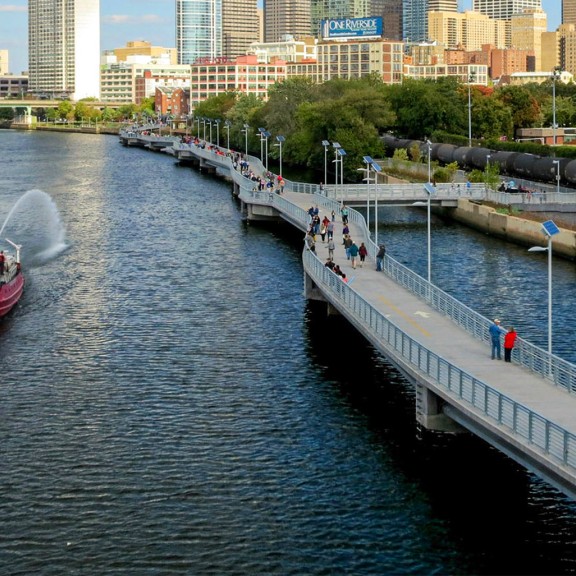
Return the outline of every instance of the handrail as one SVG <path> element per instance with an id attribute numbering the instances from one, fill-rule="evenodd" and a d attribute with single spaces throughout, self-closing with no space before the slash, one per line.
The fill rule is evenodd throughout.
<path id="1" fill-rule="evenodd" d="M 432 308 L 449 318 L 473 337 L 483 342 L 488 342 L 491 320 L 484 317 L 400 263 L 387 255 L 384 261 L 383 271 L 398 284 L 424 301 Z M 533 372 L 545 378 L 551 383 L 570 393 L 576 393 L 576 365 L 569 362 L 538 347 L 524 339 L 517 337 L 513 361 Z M 230 157 L 219 155 L 212 150 L 196 148 L 195 153 L 227 170 L 240 189 L 240 198 L 246 201 L 273 205 L 281 212 L 288 215 L 305 231 L 308 223 L 308 214 L 300 209 L 292 211 L 291 206 L 295 206 L 280 195 L 268 192 L 257 193 L 251 190 L 251 182 L 234 169 Z M 358 225 L 362 233 L 361 241 L 365 243 L 370 258 L 374 261 L 378 248 L 371 238 L 363 216 L 353 209 L 349 209 L 348 221 Z M 337 201 L 316 193 L 310 193 L 312 204 L 317 204 L 329 212 L 333 210 L 340 216 L 341 204 Z M 265 169 L 258 158 L 248 157 L 250 164 L 258 173 L 264 173 Z M 316 185 L 309 185 L 311 190 L 320 190 Z"/>

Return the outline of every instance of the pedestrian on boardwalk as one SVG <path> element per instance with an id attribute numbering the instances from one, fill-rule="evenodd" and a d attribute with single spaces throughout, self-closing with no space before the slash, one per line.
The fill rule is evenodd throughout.
<path id="1" fill-rule="evenodd" d="M 350 249 L 353 243 L 353 242 L 352 238 L 348 235 L 347 235 L 344 241 L 344 246 L 347 259 L 350 260 L 351 256 L 350 253 Z"/>
<path id="2" fill-rule="evenodd" d="M 367 249 L 364 242 L 362 242 L 360 248 L 359 246 L 360 266 L 362 269 L 363 265 L 363 264 L 368 253 Z"/>
<path id="3" fill-rule="evenodd" d="M 328 240 L 333 239 L 334 227 L 334 222 L 332 221 L 328 221 L 327 225 L 326 223 L 327 236 Z"/>
<path id="4" fill-rule="evenodd" d="M 320 233 L 323 244 L 325 242 L 325 238 L 327 230 L 324 224 L 321 224 Z"/>
<path id="5" fill-rule="evenodd" d="M 309 232 L 306 236 L 305 240 L 306 244 L 307 247 L 310 251 L 315 253 L 315 241 L 313 236 L 311 232 Z"/>
<path id="6" fill-rule="evenodd" d="M 332 258 L 333 260 L 334 256 L 335 245 L 333 237 L 330 237 L 328 240 L 327 249 L 328 247 L 328 255 L 331 260 Z"/>
<path id="7" fill-rule="evenodd" d="M 496 359 L 501 360 L 501 334 L 506 333 L 506 332 L 500 325 L 500 320 L 496 318 L 493 322 L 489 329 L 489 332 L 491 340 L 491 359 Z"/>
<path id="8" fill-rule="evenodd" d="M 345 243 L 346 237 L 347 236 L 348 236 L 350 231 L 348 226 L 349 225 L 345 224 L 342 231 L 343 240 L 343 244 Z"/>
<path id="9" fill-rule="evenodd" d="M 346 206 L 342 206 L 341 211 L 342 218 L 342 222 L 343 224 L 347 224 L 348 222 L 348 209 Z"/>
<path id="10" fill-rule="evenodd" d="M 514 347 L 517 336 L 517 334 L 514 327 L 510 327 L 509 331 L 505 334 L 504 341 L 504 358 L 505 362 L 511 362 L 511 357 L 512 351 Z"/>
<path id="11" fill-rule="evenodd" d="M 377 263 L 376 270 L 378 271 L 382 271 L 383 269 L 383 262 L 385 257 L 386 251 L 384 244 L 380 244 L 379 249 L 376 256 L 376 265 Z"/>
<path id="12" fill-rule="evenodd" d="M 332 222 L 335 222 L 336 215 L 334 210 L 332 210 L 331 214 L 331 218 Z"/>
<path id="13" fill-rule="evenodd" d="M 358 247 L 354 241 L 353 240 L 348 250 L 350 259 L 351 259 L 352 268 L 356 270 L 356 263 L 359 252 L 359 248 Z"/>

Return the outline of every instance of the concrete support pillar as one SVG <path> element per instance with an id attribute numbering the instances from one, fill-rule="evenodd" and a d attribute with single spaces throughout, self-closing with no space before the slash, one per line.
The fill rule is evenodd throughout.
<path id="1" fill-rule="evenodd" d="M 307 299 L 311 300 L 322 301 L 322 302 L 326 301 L 324 297 L 321 292 L 314 283 L 311 277 L 304 271 L 304 295 Z"/>
<path id="2" fill-rule="evenodd" d="M 419 424 L 427 429 L 440 432 L 459 433 L 466 431 L 461 426 L 442 413 L 442 399 L 420 383 L 416 383 L 416 418 Z"/>

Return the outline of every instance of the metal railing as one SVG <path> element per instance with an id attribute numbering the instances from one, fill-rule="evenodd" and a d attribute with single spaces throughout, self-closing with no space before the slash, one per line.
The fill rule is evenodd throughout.
<path id="1" fill-rule="evenodd" d="M 576 470 L 576 436 L 556 424 L 497 391 L 431 351 L 403 332 L 340 278 L 321 263 L 313 253 L 305 248 L 303 257 L 305 271 L 323 291 L 330 301 L 355 324 L 360 324 L 395 357 L 419 372 L 432 384 L 441 389 L 448 395 L 474 409 L 477 413 L 502 427 L 556 461 Z"/>
<path id="2" fill-rule="evenodd" d="M 385 273 L 398 284 L 424 301 L 432 308 L 447 317 L 477 340 L 488 343 L 490 339 L 489 332 L 491 321 L 473 310 L 389 256 L 385 257 L 383 268 Z M 569 393 L 576 393 L 576 365 L 551 354 L 521 338 L 517 338 L 512 358 L 514 362 L 521 365 Z M 219 155 L 211 150 L 197 148 L 195 154 L 227 170 L 240 189 L 240 198 L 247 202 L 259 203 L 271 205 L 284 214 L 304 231 L 308 228 L 308 213 L 286 200 L 280 195 L 270 192 L 256 192 L 252 190 L 253 183 L 232 167 L 231 158 L 224 155 Z M 368 257 L 374 261 L 379 247 L 371 240 L 364 217 L 354 209 L 349 209 L 348 221 L 358 226 L 361 232 L 361 238 L 368 250 Z M 320 206 L 328 212 L 334 211 L 337 216 L 341 216 L 341 206 L 339 202 L 328 197 L 314 193 L 310 193 L 311 204 Z M 257 157 L 247 157 L 252 169 L 258 173 L 264 173 L 264 168 Z M 317 185 L 307 185 L 312 190 L 320 190 Z M 303 185 L 295 187 L 301 192 L 305 194 Z"/>
<path id="3" fill-rule="evenodd" d="M 555 463 L 560 463 L 576 471 L 576 436 L 556 424 L 499 392 L 428 349 L 402 331 L 351 287 L 326 267 L 314 253 L 304 248 L 303 263 L 305 271 L 322 290 L 330 301 L 355 324 L 359 324 L 398 359 L 425 377 L 430 384 L 443 390 L 445 394 L 473 409 L 479 416 L 500 426 L 535 449 Z M 384 272 L 397 283 L 426 302 L 429 306 L 449 318 L 473 337 L 484 342 L 488 341 L 490 321 L 441 290 L 387 255 L 384 262 Z M 197 148 L 196 154 L 228 172 L 240 190 L 240 197 L 243 201 L 274 206 L 287 219 L 304 230 L 308 229 L 308 212 L 274 192 L 253 190 L 253 182 L 234 169 L 230 157 L 218 155 L 211 150 Z M 519 338 L 513 353 L 514 361 L 543 376 L 568 392 L 576 392 L 576 366 L 557 357 Z M 317 194 L 319 187 L 314 185 L 296 185 L 292 190 L 310 194 L 312 203 L 340 215 L 340 203 L 328 197 Z M 349 210 L 349 219 L 364 231 L 364 242 L 368 248 L 370 257 L 374 260 L 377 247 L 370 239 L 363 217 L 357 211 Z M 249 157 L 250 166 L 257 172 L 263 173 L 263 167 L 257 158 Z"/>

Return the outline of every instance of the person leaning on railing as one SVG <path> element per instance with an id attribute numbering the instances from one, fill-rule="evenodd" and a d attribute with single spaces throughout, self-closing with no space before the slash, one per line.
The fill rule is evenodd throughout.
<path id="1" fill-rule="evenodd" d="M 376 255 L 376 270 L 378 271 L 382 271 L 383 269 L 383 262 L 385 257 L 386 251 L 384 244 L 380 244 L 379 249 Z"/>

